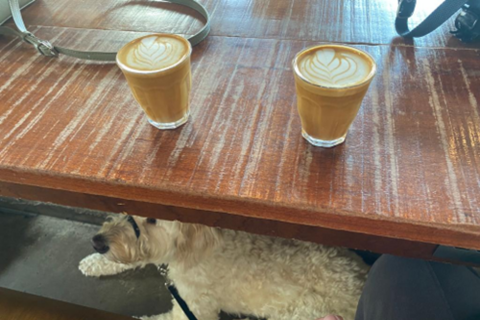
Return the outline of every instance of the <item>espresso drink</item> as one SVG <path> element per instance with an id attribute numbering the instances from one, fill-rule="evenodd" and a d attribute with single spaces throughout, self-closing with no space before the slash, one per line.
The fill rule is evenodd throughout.
<path id="1" fill-rule="evenodd" d="M 188 121 L 189 109 L 189 96 L 191 85 L 190 55 L 192 50 L 189 41 L 180 36 L 167 34 L 155 34 L 136 39 L 124 46 L 117 54 L 117 63 L 124 74 L 135 98 L 146 114 L 151 124 L 160 129 L 174 129 Z"/>
<path id="2" fill-rule="evenodd" d="M 338 45 L 320 45 L 300 51 L 293 61 L 294 74 L 297 94 L 297 105 L 301 120 L 303 137 L 313 145 L 324 147 L 332 147 L 344 142 L 348 129 L 355 118 L 372 79 L 376 71 L 376 65 L 372 58 L 362 51 L 349 47 Z"/>

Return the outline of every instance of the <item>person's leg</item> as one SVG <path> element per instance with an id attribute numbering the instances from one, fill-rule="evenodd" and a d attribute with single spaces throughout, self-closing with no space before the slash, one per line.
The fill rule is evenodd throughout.
<path id="1" fill-rule="evenodd" d="M 475 271 L 470 268 L 462 266 L 430 262 L 432 268 L 436 275 L 437 280 L 443 291 L 448 304 L 455 318 L 455 319 L 468 320 L 480 320 L 480 277 Z"/>
<path id="2" fill-rule="evenodd" d="M 469 268 L 461 266 L 444 264 L 384 255 L 376 261 L 370 272 L 359 303 L 355 320 L 423 320 L 427 319 L 444 320 L 461 320 L 480 319 L 480 277 Z"/>

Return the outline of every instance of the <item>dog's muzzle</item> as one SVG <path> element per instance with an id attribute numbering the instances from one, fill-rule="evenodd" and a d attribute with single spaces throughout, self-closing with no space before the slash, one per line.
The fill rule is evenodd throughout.
<path id="1" fill-rule="evenodd" d="M 107 244 L 107 242 L 104 236 L 100 234 L 98 234 L 94 236 L 91 241 L 93 247 L 98 253 L 103 254 L 109 251 L 109 247 Z"/>

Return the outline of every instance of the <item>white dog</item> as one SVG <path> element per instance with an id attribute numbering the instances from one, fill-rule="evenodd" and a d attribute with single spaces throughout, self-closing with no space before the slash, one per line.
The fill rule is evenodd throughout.
<path id="1" fill-rule="evenodd" d="M 232 314 L 250 315 L 271 320 L 313 320 L 328 314 L 342 315 L 345 320 L 353 319 L 368 268 L 358 256 L 348 250 L 292 240 L 254 235 L 243 232 L 224 230 L 198 225 L 128 216 L 120 216 L 107 221 L 92 241 L 94 248 L 103 255 L 90 256 L 81 262 L 80 268 L 85 274 L 96 276 L 115 273 L 152 263 L 156 265 L 169 264 L 169 277 L 174 283 L 182 297 L 199 320 L 218 320 L 220 310 Z M 173 310 L 157 319 L 183 320 L 187 318 L 175 303 Z M 113 262 L 110 266 L 103 261 L 103 265 L 98 264 L 104 257 Z"/>

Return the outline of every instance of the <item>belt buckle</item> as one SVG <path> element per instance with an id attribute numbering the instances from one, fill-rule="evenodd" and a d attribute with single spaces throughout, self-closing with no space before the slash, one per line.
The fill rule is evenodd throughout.
<path id="1" fill-rule="evenodd" d="M 29 32 L 28 32 L 23 35 L 22 40 L 25 42 L 30 44 L 34 46 L 37 51 L 44 56 L 49 57 L 56 57 L 58 56 L 58 52 L 50 42 L 46 40 L 42 40 L 36 37 L 36 36 Z"/>

